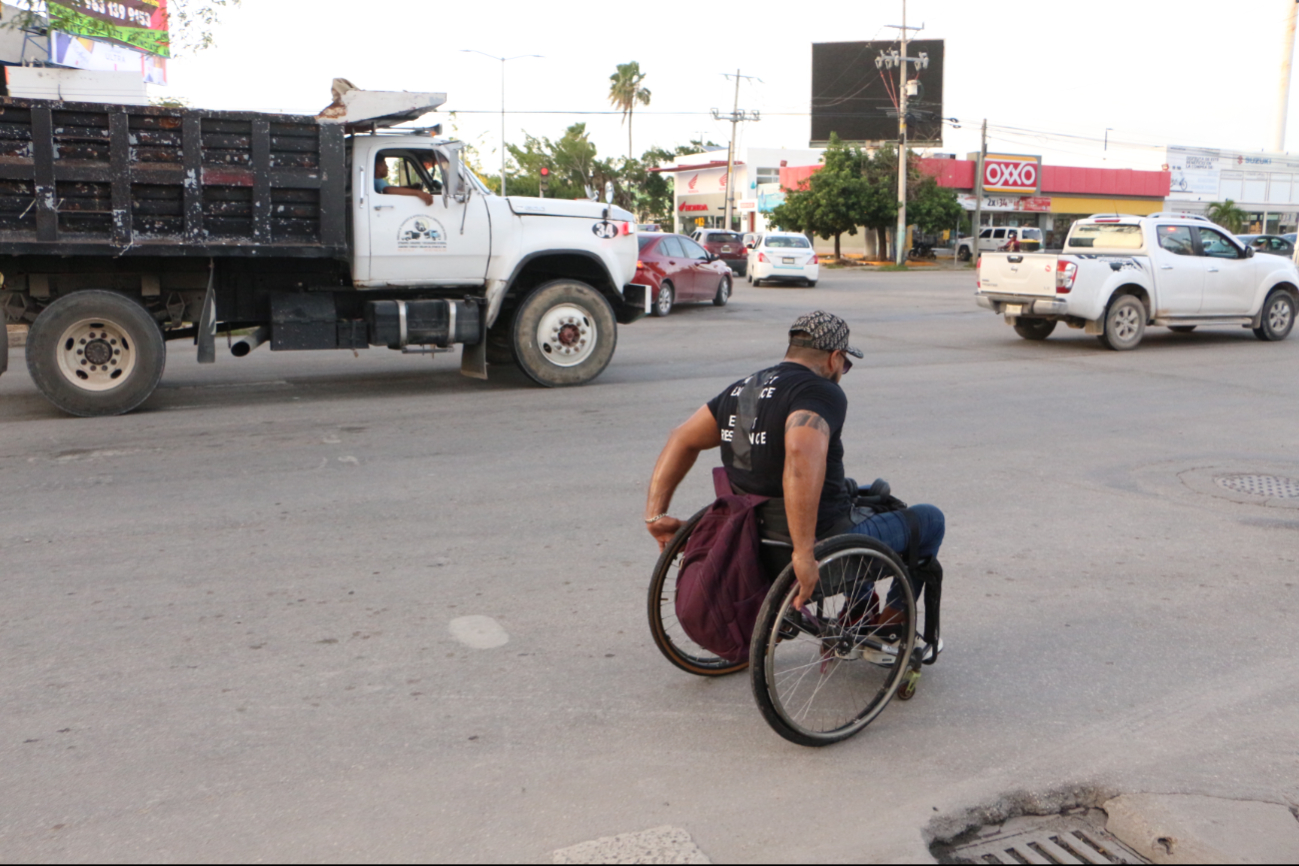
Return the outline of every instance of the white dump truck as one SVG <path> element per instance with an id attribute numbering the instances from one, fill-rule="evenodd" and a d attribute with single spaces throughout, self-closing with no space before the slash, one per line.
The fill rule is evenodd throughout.
<path id="1" fill-rule="evenodd" d="M 1062 254 L 983 252 L 979 258 L 977 304 L 1002 315 L 1022 338 L 1044 341 L 1060 322 L 1094 335 L 1111 350 L 1135 349 L 1149 326 L 1162 326 L 1183 334 L 1207 326 L 1249 327 L 1261 341 L 1285 340 L 1292 328 L 1299 301 L 1299 271 L 1288 257 L 1260 254 L 1205 218 L 1187 214 L 1158 213 L 1151 216 L 1099 215 L 1073 223 Z"/>
<path id="2" fill-rule="evenodd" d="M 461 372 L 485 379 L 489 364 L 514 364 L 545 387 L 584 384 L 603 372 L 615 351 L 618 323 L 628 324 L 648 311 L 649 289 L 634 282 L 638 248 L 634 215 L 609 203 L 495 196 L 461 162 L 462 145 L 432 129 L 393 128 L 424 116 L 445 102 L 445 94 L 367 92 L 338 81 L 333 104 L 318 117 L 0 98 L 0 307 L 8 324 L 30 323 L 25 359 L 36 386 L 53 404 L 74 416 L 112 415 L 132 411 L 150 396 L 162 376 L 168 341 L 196 344 L 199 363 L 214 362 L 217 334 L 237 335 L 232 352 L 241 357 L 266 342 L 272 351 L 385 347 L 406 352 L 437 352 L 462 344 Z M 0 373 L 9 356 L 5 330 L 0 330 Z"/>

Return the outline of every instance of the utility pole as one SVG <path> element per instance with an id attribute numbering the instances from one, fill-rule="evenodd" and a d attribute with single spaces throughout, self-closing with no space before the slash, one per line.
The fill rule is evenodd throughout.
<path id="1" fill-rule="evenodd" d="M 981 142 L 981 148 L 976 164 L 976 173 L 974 189 L 976 201 L 975 218 L 975 223 L 972 229 L 972 256 L 977 262 L 980 252 L 979 242 L 981 231 L 981 219 L 984 183 L 984 165 L 987 153 L 987 121 L 985 117 L 982 125 Z"/>
<path id="2" fill-rule="evenodd" d="M 1299 0 L 1290 3 L 1284 39 L 1280 81 L 1273 146 L 1273 152 L 1284 152 L 1284 145 L 1286 128 L 1292 64 L 1296 32 L 1296 19 L 1299 12 Z"/>
<path id="3" fill-rule="evenodd" d="M 902 25 L 888 25 L 900 31 L 901 53 L 892 55 L 882 52 L 876 62 L 877 68 L 890 67 L 896 62 L 900 67 L 900 82 L 898 111 L 899 123 L 898 146 L 898 219 L 895 242 L 895 264 L 899 266 L 904 264 L 906 257 L 905 243 L 907 222 L 906 211 L 908 88 L 909 67 L 913 62 L 918 69 L 928 67 L 928 57 L 923 54 L 917 58 L 907 57 L 908 30 L 923 31 L 923 24 L 919 27 L 908 27 L 906 23 L 906 0 L 902 0 Z"/>
<path id="4" fill-rule="evenodd" d="M 508 60 L 527 58 L 541 58 L 543 55 L 519 55 L 511 57 L 504 57 L 493 55 L 473 49 L 461 49 L 461 53 L 477 53 L 501 62 L 501 94 L 500 113 L 501 135 L 500 153 L 501 157 L 501 197 L 506 196 L 506 174 L 505 170 L 506 162 L 505 111 L 505 64 Z"/>
<path id="5" fill-rule="evenodd" d="M 760 121 L 759 111 L 741 111 L 738 107 L 739 86 L 742 78 L 762 82 L 758 77 L 741 75 L 738 68 L 735 74 L 735 93 L 733 110 L 729 116 L 723 115 L 715 108 L 711 110 L 715 120 L 730 120 L 732 127 L 727 162 L 725 220 L 724 229 L 731 232 L 734 206 L 734 188 L 733 175 L 737 126 L 739 122 L 749 120 Z M 728 73 L 723 76 L 729 78 L 732 76 Z"/>

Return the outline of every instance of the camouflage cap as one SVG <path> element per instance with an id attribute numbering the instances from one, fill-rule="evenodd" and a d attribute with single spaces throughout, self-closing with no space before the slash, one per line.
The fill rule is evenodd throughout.
<path id="1" fill-rule="evenodd" d="M 857 358 L 863 358 L 863 352 L 849 345 L 849 325 L 842 319 L 827 312 L 818 310 L 810 314 L 799 317 L 790 328 L 790 345 L 830 352 L 841 350 Z M 807 336 L 794 337 L 799 332 Z"/>

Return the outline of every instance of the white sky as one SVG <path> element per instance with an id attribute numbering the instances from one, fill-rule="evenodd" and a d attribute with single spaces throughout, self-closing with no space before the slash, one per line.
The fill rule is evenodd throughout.
<path id="1" fill-rule="evenodd" d="M 723 4 L 620 2 L 371 2 L 243 0 L 243 6 L 225 14 L 214 50 L 171 62 L 169 94 L 188 98 L 195 106 L 316 112 L 328 103 L 331 78 L 344 77 L 367 89 L 446 91 L 445 111 L 462 110 L 455 122 L 455 134 L 479 146 L 487 168 L 497 165 L 501 63 L 460 49 L 476 49 L 497 55 L 544 54 L 507 63 L 506 111 L 608 111 L 609 76 L 619 62 L 639 61 L 653 95 L 651 105 L 636 112 L 635 152 L 653 145 L 671 147 L 703 134 L 724 145 L 730 127 L 709 117 L 711 107 L 730 109 L 734 91 L 721 73 L 741 69 L 764 80 L 741 87 L 740 106 L 762 110 L 765 119 L 741 129 L 741 146 L 807 147 L 811 42 L 892 39 L 888 24 L 901 23 L 901 0 L 824 0 L 809 6 L 764 0 Z M 1160 169 L 1166 143 L 1264 151 L 1272 142 L 1285 16 L 1293 0 L 1238 0 L 1234 2 L 1119 0 L 989 2 L 985 0 L 909 0 L 908 23 L 926 25 L 921 37 L 946 39 L 945 116 L 960 118 L 964 128 L 945 132 L 944 149 L 962 155 L 978 148 L 978 123 L 1052 132 L 1055 137 L 990 136 L 990 150 L 1044 154 L 1046 163 Z M 506 136 L 519 143 L 522 131 L 554 138 L 575 120 L 585 120 L 602 156 L 626 154 L 626 131 L 617 115 L 506 114 Z M 1291 96 L 1287 148 L 1299 153 L 1299 96 Z M 1108 154 L 1100 142 L 1110 126 Z"/>

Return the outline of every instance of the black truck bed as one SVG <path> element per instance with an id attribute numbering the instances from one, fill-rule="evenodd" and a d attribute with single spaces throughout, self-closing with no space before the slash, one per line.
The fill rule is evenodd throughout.
<path id="1" fill-rule="evenodd" d="M 0 97 L 0 255 L 67 255 L 340 258 L 347 253 L 347 166 L 343 125 L 305 116 L 109 104 L 76 103 Z"/>

